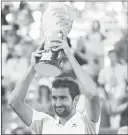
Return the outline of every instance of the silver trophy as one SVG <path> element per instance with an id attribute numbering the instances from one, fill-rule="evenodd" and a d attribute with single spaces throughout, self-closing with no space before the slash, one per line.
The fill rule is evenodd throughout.
<path id="1" fill-rule="evenodd" d="M 58 76 L 61 72 L 59 66 L 62 60 L 63 56 L 63 52 L 59 50 L 60 51 L 52 51 L 51 48 L 55 47 L 55 43 L 53 44 L 49 42 L 53 40 L 57 42 L 58 39 L 62 39 L 66 37 L 68 37 L 67 36 L 70 31 L 72 26 L 73 20 L 71 16 L 71 8 L 63 2 L 52 2 L 50 3 L 49 3 L 48 7 L 44 13 L 43 16 L 42 22 L 42 26 L 44 38 L 45 43 L 44 46 L 44 51 L 42 54 L 42 56 L 38 63 L 35 65 L 35 69 L 37 73 L 47 76 Z M 63 37 L 64 35 L 65 37 Z"/>

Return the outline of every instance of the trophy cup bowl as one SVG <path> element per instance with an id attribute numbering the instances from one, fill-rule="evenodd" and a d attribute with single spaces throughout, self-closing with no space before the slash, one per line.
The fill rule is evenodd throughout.
<path id="1" fill-rule="evenodd" d="M 59 67 L 60 64 L 63 58 L 63 51 L 59 50 L 60 51 L 53 51 L 50 49 L 55 47 L 55 43 L 53 44 L 50 42 L 54 40 L 57 44 L 57 42 L 59 39 L 63 39 L 64 38 L 63 36 L 67 37 L 67 35 L 70 31 L 72 26 L 72 22 L 73 22 L 71 15 L 71 11 L 70 7 L 63 2 L 52 2 L 50 3 L 49 3 L 48 7 L 45 11 L 43 15 L 42 24 L 44 39 L 44 51 L 42 54 L 42 56 L 38 63 L 36 64 L 34 68 L 35 68 L 36 72 L 42 75 L 47 76 L 57 76 L 61 74 L 61 70 Z"/>

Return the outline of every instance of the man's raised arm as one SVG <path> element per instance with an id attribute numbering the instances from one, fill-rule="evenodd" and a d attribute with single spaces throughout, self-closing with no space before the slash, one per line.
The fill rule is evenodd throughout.
<path id="1" fill-rule="evenodd" d="M 99 100 L 98 91 L 95 84 L 92 79 L 86 71 L 82 68 L 74 57 L 72 53 L 71 53 L 69 49 L 65 49 L 67 50 L 65 51 L 68 58 L 74 71 L 74 72 L 76 75 L 79 81 L 81 86 L 82 94 L 85 95 L 85 110 L 87 114 L 91 121 L 95 122 L 94 123 L 98 121 L 99 120 L 100 108 Z"/>
<path id="2" fill-rule="evenodd" d="M 8 103 L 10 107 L 14 110 L 24 123 L 28 126 L 30 126 L 30 125 L 32 121 L 33 112 L 31 107 L 25 103 L 25 97 L 30 84 L 36 72 L 35 73 L 34 66 L 37 62 L 37 57 L 41 57 L 41 53 L 42 51 L 40 50 L 42 46 L 40 46 L 37 50 L 36 52 L 32 53 L 31 62 L 31 63 L 26 73 L 22 79 L 17 83 L 15 88 L 9 96 L 8 99 Z"/>

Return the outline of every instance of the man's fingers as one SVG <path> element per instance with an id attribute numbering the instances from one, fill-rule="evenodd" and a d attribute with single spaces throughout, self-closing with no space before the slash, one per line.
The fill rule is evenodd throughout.
<path id="1" fill-rule="evenodd" d="M 34 52 L 33 55 L 39 57 L 41 57 L 42 53 L 42 51 L 38 52 Z"/>
<path id="2" fill-rule="evenodd" d="M 40 54 L 35 54 L 34 56 L 39 57 L 43 56 Z"/>
<path id="3" fill-rule="evenodd" d="M 62 39 L 58 39 L 56 40 L 52 40 L 49 42 L 54 43 L 58 44 L 56 43 L 62 43 L 64 41 Z"/>
<path id="4" fill-rule="evenodd" d="M 60 46 L 56 48 L 51 48 L 52 51 L 57 51 L 64 48 L 64 46 Z"/>
<path id="5" fill-rule="evenodd" d="M 44 50 L 38 50 L 34 53 L 40 53 L 44 52 Z"/>
<path id="6" fill-rule="evenodd" d="M 34 57 L 41 57 L 41 55 L 37 54 L 33 54 Z"/>

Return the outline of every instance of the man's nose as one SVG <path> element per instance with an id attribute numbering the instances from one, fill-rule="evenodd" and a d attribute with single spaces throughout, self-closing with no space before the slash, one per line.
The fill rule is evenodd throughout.
<path id="1" fill-rule="evenodd" d="M 60 100 L 61 99 L 57 99 L 56 104 L 57 107 L 61 106 L 62 104 Z"/>

